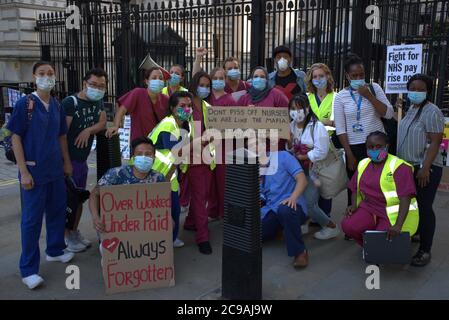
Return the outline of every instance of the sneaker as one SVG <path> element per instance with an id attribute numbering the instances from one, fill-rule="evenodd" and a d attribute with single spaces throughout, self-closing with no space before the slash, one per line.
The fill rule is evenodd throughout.
<path id="1" fill-rule="evenodd" d="M 411 263 L 412 266 L 421 267 L 426 266 L 431 260 L 431 254 L 422 250 L 419 250 L 415 256 L 413 256 Z"/>
<path id="2" fill-rule="evenodd" d="M 30 290 L 34 289 L 39 286 L 44 282 L 44 279 L 38 275 L 37 274 L 33 274 L 33 275 L 23 278 L 22 277 L 22 281 Z"/>
<path id="3" fill-rule="evenodd" d="M 301 224 L 301 231 L 302 235 L 305 235 L 309 233 L 309 226 L 307 224 L 303 224 L 302 226 Z"/>
<path id="4" fill-rule="evenodd" d="M 64 254 L 60 255 L 61 256 L 52 257 L 48 255 L 46 256 L 46 260 L 50 262 L 59 262 L 66 263 L 72 260 L 74 256 L 74 253 L 66 250 L 64 250 Z"/>
<path id="5" fill-rule="evenodd" d="M 198 244 L 199 250 L 202 254 L 208 255 L 212 254 L 212 249 L 209 241 L 207 241 Z"/>
<path id="6" fill-rule="evenodd" d="M 86 246 L 80 241 L 78 239 L 76 231 L 70 231 L 68 236 L 66 239 L 67 250 L 70 252 L 77 253 L 86 250 Z"/>
<path id="7" fill-rule="evenodd" d="M 307 266 L 309 258 L 307 250 L 305 250 L 305 251 L 294 258 L 293 264 L 294 268 L 303 268 Z"/>
<path id="8" fill-rule="evenodd" d="M 326 240 L 334 238 L 338 236 L 340 232 L 338 228 L 338 227 L 333 228 L 325 227 L 319 231 L 314 234 L 314 237 L 319 240 Z"/>
<path id="9" fill-rule="evenodd" d="M 79 230 L 77 230 L 76 233 L 77 240 L 80 242 L 87 248 L 91 247 L 92 244 L 91 241 L 90 241 L 82 236 Z"/>
<path id="10" fill-rule="evenodd" d="M 173 247 L 175 248 L 179 248 L 184 246 L 186 244 L 183 241 L 178 238 L 173 242 Z"/>

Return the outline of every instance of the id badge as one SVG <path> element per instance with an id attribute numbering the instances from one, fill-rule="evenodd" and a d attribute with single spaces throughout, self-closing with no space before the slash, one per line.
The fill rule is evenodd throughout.
<path id="1" fill-rule="evenodd" d="M 364 131 L 363 128 L 362 124 L 358 123 L 357 123 L 352 126 L 353 128 L 353 132 L 355 133 L 359 133 Z"/>

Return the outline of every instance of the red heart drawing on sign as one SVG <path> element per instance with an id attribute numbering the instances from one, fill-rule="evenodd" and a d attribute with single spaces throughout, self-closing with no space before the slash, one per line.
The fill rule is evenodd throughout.
<path id="1" fill-rule="evenodd" d="M 106 239 L 102 241 L 102 246 L 107 250 L 112 253 L 116 248 L 118 245 L 120 241 L 118 238 L 114 238 L 110 239 Z"/>

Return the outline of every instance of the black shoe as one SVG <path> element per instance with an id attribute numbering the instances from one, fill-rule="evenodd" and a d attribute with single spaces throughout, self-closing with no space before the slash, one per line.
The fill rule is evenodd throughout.
<path id="1" fill-rule="evenodd" d="M 349 236 L 345 234 L 344 239 L 344 240 L 349 241 L 353 241 L 354 239 Z"/>
<path id="2" fill-rule="evenodd" d="M 199 250 L 202 254 L 204 254 L 208 255 L 212 254 L 212 249 L 209 241 L 207 241 L 198 244 Z"/>
<path id="3" fill-rule="evenodd" d="M 424 252 L 423 250 L 419 250 L 415 256 L 413 256 L 411 263 L 412 266 L 421 267 L 426 266 L 431 260 L 431 256 L 430 252 Z"/>

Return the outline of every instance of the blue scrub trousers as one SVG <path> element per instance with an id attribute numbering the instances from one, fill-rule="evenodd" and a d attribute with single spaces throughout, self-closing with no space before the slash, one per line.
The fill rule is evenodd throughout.
<path id="1" fill-rule="evenodd" d="M 40 185 L 35 185 L 33 189 L 29 190 L 22 189 L 22 207 L 21 230 L 22 252 L 20 260 L 20 266 L 21 276 L 24 278 L 34 274 L 38 274 L 39 270 L 40 255 L 39 242 L 44 214 L 45 211 L 46 231 L 46 240 L 47 244 L 46 253 L 49 256 L 54 257 L 62 255 L 66 245 L 64 239 L 64 234 L 66 218 L 67 194 L 64 179 L 58 179 L 58 180 Z"/>
<path id="2" fill-rule="evenodd" d="M 178 235 L 179 230 L 180 218 L 180 205 L 178 191 L 174 192 L 173 190 L 171 193 L 172 208 L 172 212 L 171 210 L 172 217 L 175 223 L 175 227 L 173 230 L 173 241 L 175 241 Z"/>
<path id="3" fill-rule="evenodd" d="M 275 238 L 277 233 L 281 229 L 283 229 L 285 242 L 287 247 L 288 256 L 295 257 L 305 251 L 306 249 L 302 236 L 301 229 L 301 225 L 305 222 L 307 218 L 302 209 L 298 204 L 296 211 L 285 205 L 279 205 L 277 212 L 269 211 L 262 220 L 262 239 L 265 241 Z"/>

